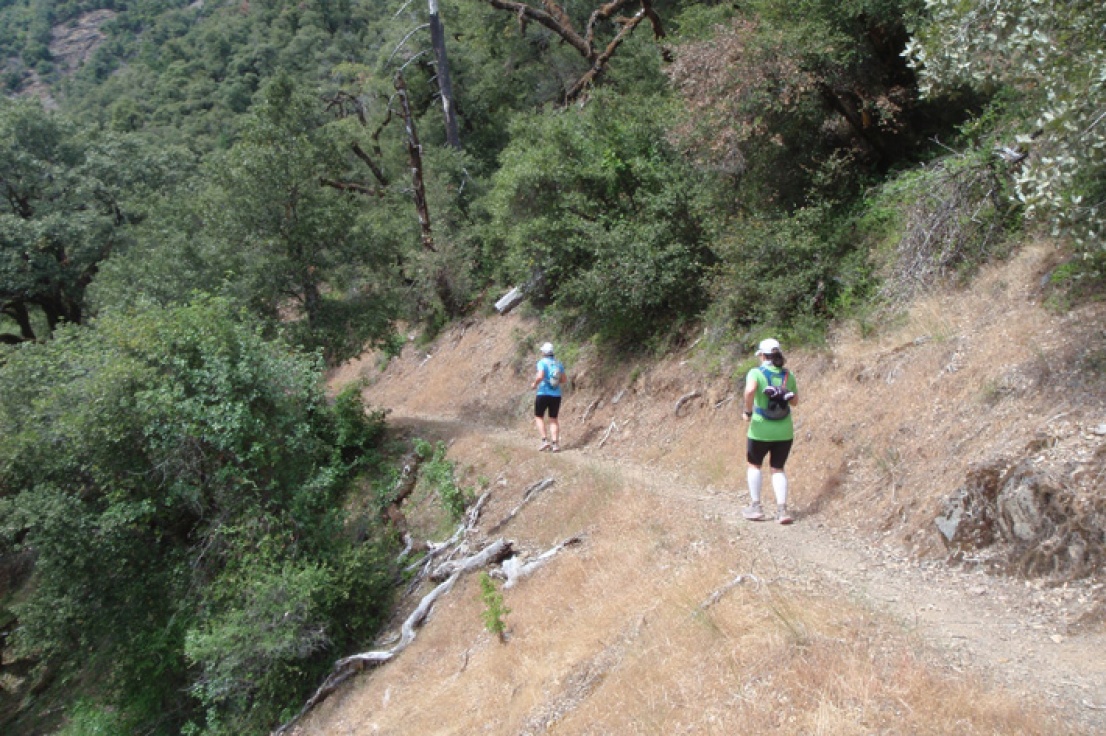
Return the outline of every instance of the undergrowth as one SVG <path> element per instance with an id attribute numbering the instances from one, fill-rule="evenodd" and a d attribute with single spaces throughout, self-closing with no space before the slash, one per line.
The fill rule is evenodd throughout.
<path id="1" fill-rule="evenodd" d="M 467 506 L 471 501 L 474 494 L 472 489 L 463 487 L 457 483 L 454 464 L 446 458 L 447 448 L 444 442 L 434 444 L 418 438 L 415 442 L 415 450 L 424 461 L 420 471 L 421 478 L 436 492 L 443 507 L 449 515 L 452 521 L 456 522 L 461 519 Z"/>

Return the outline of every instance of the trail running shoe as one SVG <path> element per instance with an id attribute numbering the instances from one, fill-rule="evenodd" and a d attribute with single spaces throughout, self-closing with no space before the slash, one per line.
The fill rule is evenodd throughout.
<path id="1" fill-rule="evenodd" d="M 747 520 L 752 521 L 759 521 L 764 520 L 765 517 L 762 509 L 760 503 L 753 503 L 742 510 L 743 517 Z"/>
<path id="2" fill-rule="evenodd" d="M 777 507 L 777 522 L 782 525 L 787 525 L 792 523 L 793 519 L 791 515 L 788 511 L 786 505 Z"/>
<path id="3" fill-rule="evenodd" d="M 550 450 L 552 446 L 550 442 L 543 438 L 541 444 L 539 448 L 539 452 L 543 451 Z"/>
<path id="4" fill-rule="evenodd" d="M 555 453 L 559 452 L 559 445 L 556 441 L 551 444 L 551 451 Z"/>

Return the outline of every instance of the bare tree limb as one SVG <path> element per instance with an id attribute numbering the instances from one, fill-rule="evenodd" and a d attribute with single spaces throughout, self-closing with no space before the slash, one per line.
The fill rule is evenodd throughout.
<path id="1" fill-rule="evenodd" d="M 389 650 L 365 652 L 340 659 L 335 663 L 331 673 L 295 716 L 273 732 L 273 736 L 280 736 L 285 733 L 307 713 L 331 694 L 345 681 L 365 667 L 384 663 L 391 660 L 406 648 L 415 638 L 417 628 L 425 622 L 435 602 L 443 595 L 451 589 L 463 572 L 458 571 L 427 594 L 401 626 L 401 637 L 398 643 Z"/>
<path id="2" fill-rule="evenodd" d="M 507 578 L 503 588 L 511 588 L 521 579 L 529 575 L 547 563 L 558 553 L 566 547 L 583 542 L 583 534 L 578 534 L 565 540 L 534 559 L 524 563 L 516 556 L 506 559 L 502 564 L 503 575 Z"/>
<path id="3" fill-rule="evenodd" d="M 622 42 L 630 35 L 645 16 L 644 6 L 633 18 L 623 23 L 618 33 L 602 53 L 594 57 L 592 67 L 576 81 L 566 94 L 566 101 L 570 102 L 576 99 L 589 85 L 593 83 L 604 70 L 608 62 Z"/>
<path id="4" fill-rule="evenodd" d="M 519 17 L 521 24 L 523 19 L 532 20 L 544 26 L 558 35 L 581 54 L 586 59 L 591 60 L 594 53 L 589 43 L 570 26 L 564 26 L 550 13 L 530 6 L 525 3 L 511 0 L 486 0 L 493 7 L 514 13 Z"/>
<path id="5" fill-rule="evenodd" d="M 588 419 L 594 410 L 598 408 L 602 401 L 602 397 L 598 397 L 589 405 L 581 417 L 579 421 L 581 423 L 586 423 Z"/>
<path id="6" fill-rule="evenodd" d="M 490 497 L 492 491 L 488 490 L 479 497 L 475 504 L 466 511 L 465 520 L 465 527 L 466 531 L 470 531 L 474 528 L 478 521 L 484 505 Z"/>
<path id="7" fill-rule="evenodd" d="M 353 153 L 368 166 L 379 183 L 383 186 L 387 186 L 390 183 L 379 166 L 368 153 L 364 151 L 358 143 L 354 142 L 351 146 Z"/>
<path id="8" fill-rule="evenodd" d="M 611 2 L 603 5 L 596 9 L 591 15 L 587 24 L 585 38 L 589 46 L 594 45 L 595 31 L 596 27 L 599 22 L 611 18 L 615 12 L 634 1 L 635 0 L 614 0 Z"/>
<path id="9" fill-rule="evenodd" d="M 613 419 L 607 431 L 603 437 L 598 444 L 598 448 L 602 448 L 610 436 L 613 430 L 617 428 L 616 422 Z"/>
<path id="10" fill-rule="evenodd" d="M 663 38 L 665 34 L 659 17 L 653 9 L 650 0 L 614 0 L 602 5 L 590 15 L 584 36 L 579 33 L 562 7 L 551 0 L 540 0 L 544 9 L 513 0 L 486 0 L 492 7 L 513 13 L 519 19 L 520 33 L 525 33 L 526 21 L 532 20 L 551 30 L 572 47 L 586 60 L 591 63 L 590 69 L 570 87 L 565 97 L 566 102 L 572 102 L 591 84 L 598 78 L 617 49 L 642 21 L 648 19 L 652 25 L 655 38 Z M 601 53 L 598 49 L 595 36 L 598 25 L 605 21 L 613 21 L 621 28 Z M 615 17 L 615 13 L 634 3 L 640 3 L 640 10 L 630 18 Z"/>
<path id="11" fill-rule="evenodd" d="M 413 187 L 413 195 L 420 225 L 422 245 L 427 251 L 436 252 L 431 227 L 429 209 L 426 197 L 424 182 L 421 149 L 407 92 L 407 87 L 402 73 L 396 73 L 394 84 L 400 103 L 400 109 L 404 120 Z"/>
<path id="12" fill-rule="evenodd" d="M 690 400 L 700 397 L 701 393 L 697 390 L 694 390 L 680 397 L 677 401 L 674 408 L 674 413 L 678 416 L 682 407 Z"/>
<path id="13" fill-rule="evenodd" d="M 553 478 L 546 478 L 532 485 L 524 491 L 522 500 L 508 515 L 493 526 L 487 533 L 493 534 L 503 527 L 534 497 L 540 492 L 553 485 L 555 482 Z"/>
<path id="14" fill-rule="evenodd" d="M 742 574 L 712 593 L 698 608 L 699 612 L 705 610 L 720 601 L 725 594 L 739 585 L 748 582 L 754 582 L 759 590 L 761 582 L 755 575 L 749 574 Z"/>
<path id="15" fill-rule="evenodd" d="M 511 543 L 504 539 L 498 539 L 487 546 L 479 552 L 461 560 L 444 562 L 430 574 L 430 579 L 437 582 L 468 571 L 500 561 L 511 553 Z"/>
<path id="16" fill-rule="evenodd" d="M 426 23 L 418 26 L 407 33 L 395 47 L 385 63 L 385 66 L 389 65 L 392 60 L 403 47 L 410 38 L 418 32 L 429 28 L 430 24 Z"/>

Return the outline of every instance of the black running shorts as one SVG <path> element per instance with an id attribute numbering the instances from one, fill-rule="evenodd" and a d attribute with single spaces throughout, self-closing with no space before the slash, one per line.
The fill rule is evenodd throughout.
<path id="1" fill-rule="evenodd" d="M 540 394 L 536 396 L 534 407 L 534 412 L 536 417 L 543 417 L 547 410 L 549 418 L 557 418 L 562 397 Z"/>
<path id="2" fill-rule="evenodd" d="M 766 456 L 770 457 L 770 468 L 777 470 L 783 470 L 791 449 L 793 440 L 773 441 L 762 441 L 749 438 L 747 442 L 747 462 L 760 468 Z"/>

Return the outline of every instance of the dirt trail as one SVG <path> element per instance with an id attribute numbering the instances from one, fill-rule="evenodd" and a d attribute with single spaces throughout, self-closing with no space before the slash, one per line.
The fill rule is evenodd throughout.
<path id="1" fill-rule="evenodd" d="M 739 514 L 743 499 L 730 491 L 700 486 L 654 465 L 621 458 L 567 451 L 560 454 L 561 461 L 597 465 L 618 475 L 639 490 L 685 506 L 688 514 L 720 526 L 744 546 L 756 550 L 757 568 L 773 571 L 772 582 L 786 582 L 789 587 L 843 597 L 891 617 L 937 652 L 946 666 L 956 671 L 977 671 L 1015 691 L 1039 697 L 1069 717 L 1071 726 L 1094 734 L 1106 732 L 1106 634 L 1085 631 L 1071 635 L 1050 610 L 1066 597 L 1092 594 L 1088 586 L 1071 588 L 1071 596 L 1041 595 L 1044 587 L 950 567 L 943 562 L 910 560 L 799 514 L 795 524 L 785 528 L 771 522 L 749 523 Z M 450 417 L 392 415 L 391 422 L 415 435 L 450 442 L 465 434 L 485 434 L 491 442 L 523 452 L 534 452 L 532 436 L 521 431 L 482 426 Z"/>
<path id="2" fill-rule="evenodd" d="M 585 541 L 509 592 L 511 642 L 500 647 L 481 631 L 478 585 L 468 579 L 441 601 L 420 637 L 399 658 L 333 696 L 302 724 L 301 734 L 729 734 L 1106 733 L 1106 584 L 1098 576 L 1058 585 L 998 576 L 950 564 L 932 521 L 974 462 L 1005 464 L 1026 461 L 1091 503 L 1106 492 L 1106 394 L 1104 386 L 1106 304 L 1056 316 L 1041 308 L 1039 286 L 1053 251 L 1044 245 L 981 274 L 970 291 L 936 294 L 873 338 L 838 336 L 827 351 L 790 354 L 803 399 L 796 418 L 796 449 L 788 466 L 796 524 L 747 523 L 740 516 L 746 483 L 733 376 L 746 356 L 699 354 L 692 339 L 660 360 L 601 361 L 584 344 L 565 356 L 573 386 L 562 409 L 563 453 L 536 453 L 528 383 L 541 326 L 516 315 L 477 319 L 455 326 L 423 348 L 413 342 L 384 367 L 370 354 L 333 375 L 335 385 L 362 379 L 369 405 L 388 409 L 390 427 L 413 436 L 446 441 L 466 485 L 493 489 L 484 519 L 502 520 L 533 481 L 555 476 L 557 485 L 512 520 L 504 532 L 526 553 L 535 554 L 581 532 Z M 1048 380 L 1052 362 L 1078 367 L 1079 387 Z M 721 589 L 727 594 L 707 611 L 704 603 Z"/>

